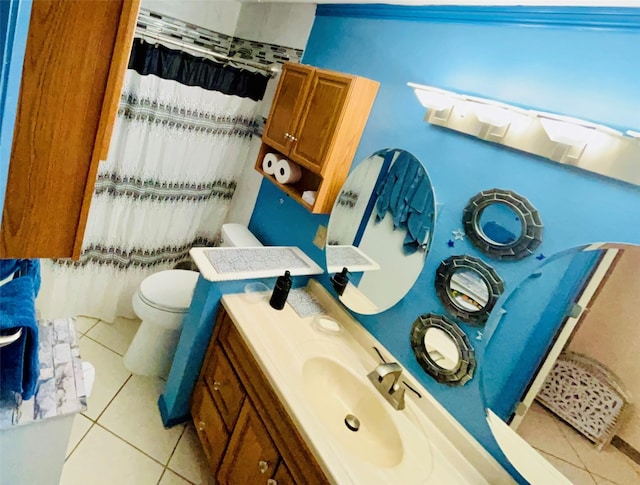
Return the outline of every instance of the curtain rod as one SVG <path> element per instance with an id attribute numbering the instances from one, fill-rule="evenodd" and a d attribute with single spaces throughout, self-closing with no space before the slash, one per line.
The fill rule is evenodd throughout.
<path id="1" fill-rule="evenodd" d="M 223 54 L 217 53 L 213 51 L 194 44 L 175 39 L 162 34 L 153 32 L 143 29 L 136 28 L 136 36 L 143 37 L 152 38 L 158 41 L 175 45 L 175 46 L 205 55 L 214 57 L 220 60 L 247 65 L 247 66 L 267 72 L 270 77 L 275 77 L 280 71 L 276 64 L 266 65 L 251 61 L 239 58 L 234 58 Z"/>

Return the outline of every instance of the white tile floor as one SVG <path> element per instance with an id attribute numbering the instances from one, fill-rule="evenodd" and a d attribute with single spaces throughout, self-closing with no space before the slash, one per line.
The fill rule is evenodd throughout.
<path id="1" fill-rule="evenodd" d="M 113 485 L 176 485 L 213 483 L 207 470 L 206 460 L 192 424 L 180 425 L 167 429 L 163 427 L 158 410 L 157 401 L 164 384 L 160 378 L 134 376 L 124 367 L 122 358 L 139 325 L 139 321 L 120 318 L 111 324 L 91 318 L 76 317 L 76 329 L 80 335 L 80 346 L 82 359 L 90 362 L 96 367 L 96 378 L 91 396 L 88 401 L 88 410 L 75 418 L 60 485 Z"/>
<path id="2" fill-rule="evenodd" d="M 640 483 L 640 466 L 610 444 L 598 452 L 588 440 L 537 403 L 534 403 L 518 429 L 518 433 L 543 455 L 549 462 L 571 480 L 574 485 L 627 485 Z"/>

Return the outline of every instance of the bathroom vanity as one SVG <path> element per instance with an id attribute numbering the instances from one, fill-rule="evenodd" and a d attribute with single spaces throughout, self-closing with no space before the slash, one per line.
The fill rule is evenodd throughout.
<path id="1" fill-rule="evenodd" d="M 511 478 L 498 464 L 404 368 L 398 381 L 405 403 L 404 409 L 396 410 L 366 377 L 384 361 L 395 362 L 394 358 L 315 281 L 311 279 L 305 291 L 314 304 L 292 307 L 289 302 L 281 312 L 268 306 L 269 291 L 257 295 L 235 294 L 224 296 L 206 358 L 192 398 L 192 416 L 213 474 L 218 483 L 267 483 L 272 484 L 359 483 L 444 483 L 451 484 L 512 483 Z M 320 314 L 334 324 L 330 326 L 317 325 Z"/>

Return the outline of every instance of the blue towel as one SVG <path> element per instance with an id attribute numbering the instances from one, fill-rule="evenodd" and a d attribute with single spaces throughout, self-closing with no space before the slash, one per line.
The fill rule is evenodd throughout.
<path id="1" fill-rule="evenodd" d="M 378 196 L 376 204 L 376 222 L 382 221 L 388 211 L 392 214 L 395 229 L 403 228 L 408 231 L 403 244 L 403 249 L 406 254 L 412 254 L 420 247 L 431 228 L 434 209 L 430 182 L 420 161 L 407 152 L 402 151 L 394 162 L 385 178 L 376 189 Z M 386 156 L 393 156 L 396 150 L 390 150 Z"/>
<path id="2" fill-rule="evenodd" d="M 14 274 L 14 279 L 0 286 L 0 334 L 5 335 L 12 335 L 22 327 L 22 335 L 18 340 L 0 349 L 0 394 L 6 397 L 10 393 L 19 393 L 24 400 L 29 399 L 35 394 L 39 376 L 39 369 L 38 350 L 39 344 L 38 329 L 35 313 L 35 299 L 40 286 L 40 268 L 38 260 L 16 260 L 15 265 L 18 269 Z M 7 261 L 3 261 L 3 268 L 8 268 L 12 265 Z"/>

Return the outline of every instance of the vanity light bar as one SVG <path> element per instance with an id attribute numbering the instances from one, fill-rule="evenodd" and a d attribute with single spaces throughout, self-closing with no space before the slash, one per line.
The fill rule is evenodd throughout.
<path id="1" fill-rule="evenodd" d="M 640 140 L 640 131 L 630 130 L 623 133 L 610 127 L 581 119 L 543 111 L 529 110 L 490 99 L 466 95 L 426 85 L 409 82 L 408 86 L 412 88 L 421 105 L 428 110 L 424 121 L 519 150 L 631 183 L 640 186 L 640 172 L 637 168 L 637 161 L 640 157 L 640 144 L 634 141 Z"/>

